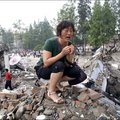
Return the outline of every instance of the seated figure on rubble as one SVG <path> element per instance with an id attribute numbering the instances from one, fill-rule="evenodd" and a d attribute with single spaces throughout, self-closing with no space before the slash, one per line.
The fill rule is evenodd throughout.
<path id="1" fill-rule="evenodd" d="M 43 55 L 39 62 L 37 63 L 40 65 L 36 66 L 38 65 L 35 66 L 36 73 L 39 79 L 41 78 L 45 79 L 49 79 L 48 92 L 47 94 L 49 98 L 53 100 L 56 103 L 64 103 L 64 102 L 63 98 L 58 96 L 56 92 L 56 88 L 63 87 L 59 84 L 64 81 L 68 81 L 69 85 L 75 85 L 84 81 L 87 77 L 86 75 L 80 67 L 74 62 L 73 64 L 72 62 L 71 56 L 72 58 L 75 51 L 75 48 L 71 41 L 72 37 L 73 38 L 75 30 L 74 25 L 72 22 L 68 21 L 62 21 L 58 24 L 57 29 L 57 36 L 53 38 L 51 38 L 45 41 L 45 43 L 43 47 Z"/>

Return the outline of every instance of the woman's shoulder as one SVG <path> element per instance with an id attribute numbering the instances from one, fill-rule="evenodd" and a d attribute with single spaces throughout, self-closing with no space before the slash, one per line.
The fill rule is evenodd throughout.
<path id="1" fill-rule="evenodd" d="M 57 42 L 55 41 L 57 41 L 57 37 L 54 37 L 46 40 L 44 45 L 43 48 L 44 50 L 48 50 L 48 51 L 52 50 L 53 47 L 56 46 Z"/>
<path id="2" fill-rule="evenodd" d="M 47 41 L 53 42 L 58 39 L 58 37 L 53 37 L 46 40 Z"/>

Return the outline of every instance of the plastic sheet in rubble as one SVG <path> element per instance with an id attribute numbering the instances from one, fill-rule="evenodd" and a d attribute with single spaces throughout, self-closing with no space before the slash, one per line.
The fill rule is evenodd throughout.
<path id="1" fill-rule="evenodd" d="M 19 54 L 15 54 L 10 60 L 9 63 L 10 65 L 14 65 L 18 63 L 21 59 L 21 56 Z"/>

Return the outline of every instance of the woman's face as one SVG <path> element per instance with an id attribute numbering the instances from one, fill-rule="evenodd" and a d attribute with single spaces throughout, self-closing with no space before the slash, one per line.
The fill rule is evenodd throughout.
<path id="1" fill-rule="evenodd" d="M 66 28 L 61 31 L 61 35 L 60 38 L 66 42 L 70 40 L 71 39 L 72 39 L 74 33 L 72 27 L 67 27 L 69 28 Z"/>

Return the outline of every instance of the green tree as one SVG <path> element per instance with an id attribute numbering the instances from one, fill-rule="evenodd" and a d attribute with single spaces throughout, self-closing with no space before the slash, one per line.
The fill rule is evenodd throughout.
<path id="1" fill-rule="evenodd" d="M 13 48 L 14 39 L 14 35 L 12 31 L 8 30 L 7 32 L 5 29 L 2 29 L 1 33 L 2 31 L 2 39 L 5 44 L 11 49 Z"/>
<path id="2" fill-rule="evenodd" d="M 63 20 L 69 20 L 73 22 L 75 25 L 76 21 L 76 17 L 75 12 L 76 8 L 74 2 L 70 1 L 69 2 L 63 5 L 62 10 L 61 8 L 59 13 L 58 11 L 58 18 L 57 19 L 58 23 Z"/>
<path id="3" fill-rule="evenodd" d="M 34 43 L 36 43 L 32 40 L 34 40 L 34 31 L 32 26 L 31 23 L 28 29 L 26 29 L 26 33 L 25 31 L 23 39 L 24 43 L 24 48 L 28 49 L 32 49 L 34 47 Z"/>
<path id="4" fill-rule="evenodd" d="M 16 47 L 23 48 L 23 38 L 24 30 L 25 30 L 23 26 L 24 26 L 24 24 L 20 19 L 18 20 L 14 23 L 13 24 L 13 28 L 15 29 L 14 33 L 15 39 Z"/>
<path id="5" fill-rule="evenodd" d="M 101 44 L 101 36 L 102 22 L 102 7 L 100 1 L 101 0 L 95 0 L 94 7 L 93 6 L 93 11 L 90 21 L 90 27 L 88 39 L 91 46 L 92 45 L 94 47 L 99 47 Z"/>
<path id="6" fill-rule="evenodd" d="M 106 43 L 111 39 L 109 38 L 112 38 L 115 33 L 115 28 L 116 22 L 115 17 L 109 5 L 108 0 L 105 0 L 103 7 L 100 4 L 100 0 L 96 0 L 94 6 L 93 10 L 93 14 L 91 18 L 90 24 L 89 39 L 90 44 L 94 46 L 95 47 L 100 47 L 100 46 L 105 44 Z"/>
<path id="7" fill-rule="evenodd" d="M 117 28 L 119 36 L 119 41 L 120 39 L 120 0 L 118 0 L 117 9 Z"/>
<path id="8" fill-rule="evenodd" d="M 91 16 L 91 11 L 90 4 L 91 4 L 90 0 L 78 0 L 78 27 L 77 32 L 78 30 L 78 37 L 79 35 L 81 39 L 84 47 L 83 46 L 84 50 L 85 50 L 87 35 L 87 33 L 89 29 L 89 20 Z"/>
<path id="9" fill-rule="evenodd" d="M 115 16 L 116 22 L 116 29 L 115 29 L 117 33 L 118 27 L 117 28 L 118 23 L 118 13 L 119 15 L 118 10 L 118 2 L 117 4 L 118 0 L 114 0 L 113 2 L 113 0 L 109 0 L 110 7 L 114 16 Z"/>
<path id="10" fill-rule="evenodd" d="M 47 39 L 54 36 L 53 31 L 53 29 L 50 25 L 47 19 L 45 17 L 44 21 L 38 22 L 37 24 L 34 20 L 34 24 L 29 26 L 29 27 L 28 31 L 27 29 L 24 35 L 24 42 L 25 40 L 24 46 L 28 48 L 29 49 L 37 49 L 41 48 L 41 50 L 43 45 L 46 40 Z"/>
<path id="11" fill-rule="evenodd" d="M 102 38 L 101 41 L 102 39 L 102 44 L 107 43 L 113 36 L 114 34 L 115 36 L 116 19 L 116 15 L 115 17 L 114 11 L 113 13 L 112 11 L 109 4 L 108 0 L 105 0 L 102 11 L 103 15 L 102 13 L 103 17 L 102 15 L 102 25 L 103 23 L 101 34 Z"/>
<path id="12" fill-rule="evenodd" d="M 34 47 L 36 47 L 38 45 L 42 48 L 43 45 L 46 40 L 47 39 L 54 36 L 53 31 L 53 29 L 46 18 L 43 19 L 45 20 L 40 22 L 36 25 L 34 25 L 34 37 L 35 43 Z"/>

